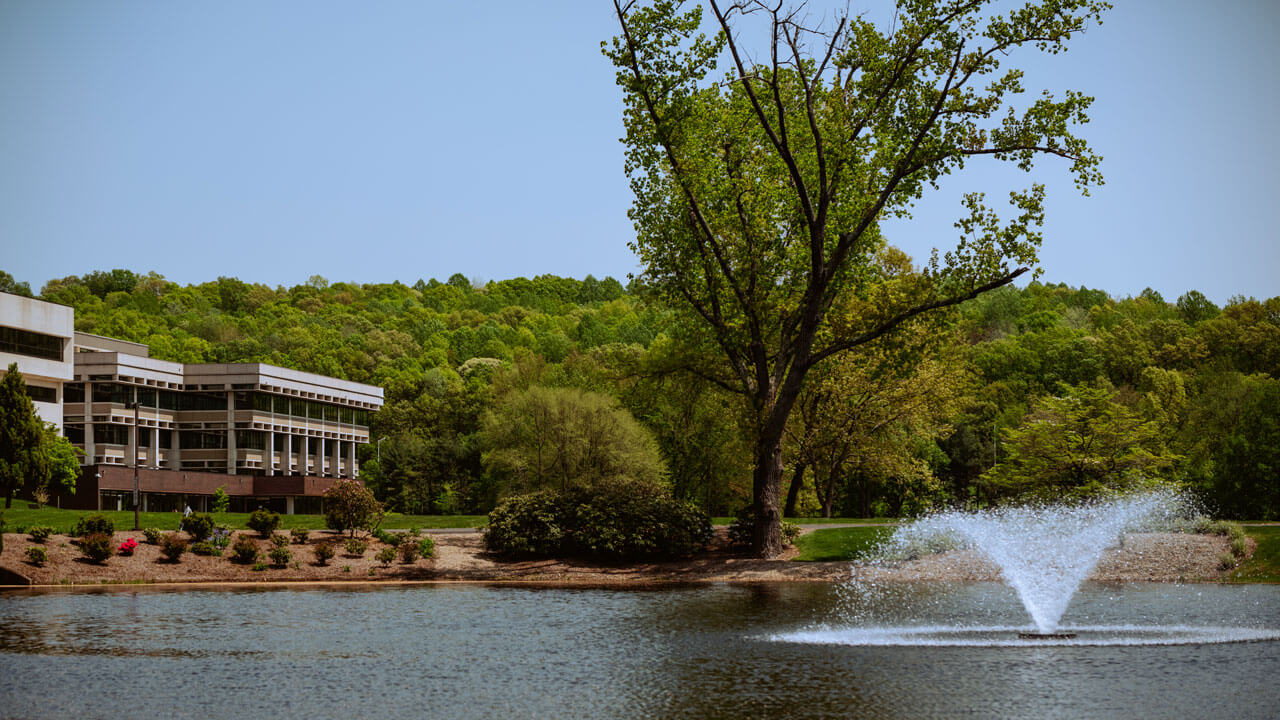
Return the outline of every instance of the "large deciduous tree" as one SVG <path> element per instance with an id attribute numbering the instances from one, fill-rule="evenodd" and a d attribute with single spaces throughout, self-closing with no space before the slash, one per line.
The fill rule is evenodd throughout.
<path id="1" fill-rule="evenodd" d="M 719 29 L 711 38 L 699 32 L 702 10 L 676 0 L 614 2 L 622 33 L 604 46 L 625 95 L 626 168 L 636 198 L 630 213 L 638 235 L 632 245 L 644 264 L 643 282 L 686 314 L 689 339 L 709 360 L 690 369 L 750 399 L 754 450 L 755 553 L 765 557 L 780 553 L 779 503 L 782 434 L 808 371 L 828 357 L 880 338 L 906 320 L 1009 283 L 1036 263 L 1044 185 L 1010 192 L 1015 218 L 1003 223 L 977 192 L 966 196 L 959 245 L 921 273 L 904 276 L 879 271 L 873 258 L 883 245 L 879 222 L 904 215 L 925 189 L 978 155 L 1008 161 L 1027 171 L 1041 155 L 1066 158 L 1082 191 L 1100 181 L 1097 156 L 1071 128 L 1086 121 L 1092 98 L 1068 90 L 1060 99 L 1048 93 L 1019 106 L 1013 102 L 1024 91 L 1021 70 L 1000 67 L 1020 50 L 1056 53 L 1107 8 L 1096 0 L 1035 0 L 1003 12 L 990 0 L 900 0 L 891 25 L 884 29 L 859 16 L 843 16 L 820 28 L 806 26 L 806 12 L 756 0 L 709 2 Z M 757 60 L 739 31 L 756 22 L 765 31 Z M 722 57 L 731 68 L 721 79 L 711 76 Z"/>

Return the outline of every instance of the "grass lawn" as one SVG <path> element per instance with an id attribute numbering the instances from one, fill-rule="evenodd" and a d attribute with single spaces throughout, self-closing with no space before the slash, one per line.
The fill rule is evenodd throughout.
<path id="1" fill-rule="evenodd" d="M 1257 542 L 1257 548 L 1253 556 L 1242 564 L 1227 577 L 1230 582 L 1280 583 L 1280 526 L 1244 526 L 1246 533 Z"/>
<path id="2" fill-rule="evenodd" d="M 856 523 L 863 524 L 896 524 L 901 521 L 896 518 L 855 518 L 835 517 L 831 518 L 814 517 L 810 518 L 784 518 L 784 521 L 799 525 Z M 715 525 L 729 525 L 736 521 L 734 517 L 725 516 L 723 517 L 713 517 L 711 522 Z"/>
<path id="3" fill-rule="evenodd" d="M 856 527 L 821 529 L 804 534 L 796 541 L 800 552 L 795 561 L 837 561 L 852 560 L 857 558 L 873 548 L 892 534 L 895 528 L 887 527 Z"/>
<path id="4" fill-rule="evenodd" d="M 56 533 L 69 533 L 80 517 L 95 511 L 64 510 L 53 508 L 28 509 L 23 501 L 21 508 L 16 501 L 12 508 L 4 512 L 5 532 L 23 532 L 27 527 L 40 526 L 53 527 Z M 487 524 L 487 516 L 480 515 L 434 516 L 387 514 L 381 526 L 390 529 L 421 528 L 419 529 L 480 527 Z M 144 528 L 152 527 L 164 530 L 177 530 L 182 514 L 169 512 L 165 513 L 140 513 L 140 525 Z M 302 528 L 316 530 L 325 528 L 324 516 L 319 515 L 281 515 L 281 529 Z M 248 513 L 216 513 L 214 519 L 216 524 L 234 529 L 247 529 Z M 133 527 L 133 511 L 103 511 L 114 523 L 117 530 L 127 530 Z"/>

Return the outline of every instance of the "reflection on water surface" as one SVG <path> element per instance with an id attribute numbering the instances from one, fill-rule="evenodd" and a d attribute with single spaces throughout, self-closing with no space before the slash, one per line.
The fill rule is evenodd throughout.
<path id="1" fill-rule="evenodd" d="M 828 584 L 705 585 L 652 591 L 546 589 L 457 586 L 243 590 L 125 590 L 0 594 L 0 717 L 170 717 L 239 718 L 273 715 L 305 717 L 608 717 L 1033 717 L 1271 717 L 1280 700 L 1280 641 L 1135 647 L 885 647 L 780 641 L 789 634 L 825 628 L 868 628 L 886 624 L 1016 628 L 1030 623 L 1003 585 L 904 586 L 882 593 L 857 593 Z M 1063 624 L 1264 628 L 1280 625 L 1280 586 L 1087 586 L 1068 611 Z"/>

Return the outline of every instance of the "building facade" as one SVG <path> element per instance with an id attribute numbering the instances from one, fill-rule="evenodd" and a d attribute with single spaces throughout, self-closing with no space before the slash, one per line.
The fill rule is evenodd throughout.
<path id="1" fill-rule="evenodd" d="M 73 379 L 73 338 L 74 317 L 72 308 L 13 294 L 0 292 L 0 375 L 4 374 L 10 365 L 16 363 L 27 384 L 29 394 L 41 419 L 60 427 L 62 423 L 62 389 L 64 383 Z"/>
<path id="2" fill-rule="evenodd" d="M 219 486 L 231 497 L 233 509 L 250 509 L 260 505 L 286 512 L 317 512 L 320 496 L 337 478 L 359 478 L 357 446 L 369 443 L 369 414 L 382 406 L 382 388 L 258 363 L 212 364 L 179 363 L 150 358 L 147 346 L 73 331 L 71 308 L 1 293 L 0 326 L 11 340 L 0 351 L 19 350 L 19 368 L 32 388 L 49 388 L 37 406 L 43 419 L 60 423 L 65 436 L 84 453 L 84 470 L 75 494 L 56 498 L 63 507 L 131 509 L 134 470 L 136 466 L 142 510 L 205 509 Z"/>

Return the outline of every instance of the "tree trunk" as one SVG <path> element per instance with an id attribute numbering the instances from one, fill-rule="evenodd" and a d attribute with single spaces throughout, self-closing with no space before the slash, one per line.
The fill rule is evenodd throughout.
<path id="1" fill-rule="evenodd" d="M 753 538 L 753 552 L 757 557 L 770 558 L 777 556 L 783 551 L 779 506 L 782 470 L 781 432 L 772 437 L 763 437 L 757 442 L 753 483 L 753 496 L 755 515 Z"/>
<path id="2" fill-rule="evenodd" d="M 785 517 L 795 517 L 795 509 L 798 499 L 799 493 L 803 486 L 804 473 L 806 469 L 806 465 L 803 461 L 797 464 L 789 489 L 783 515 Z"/>

